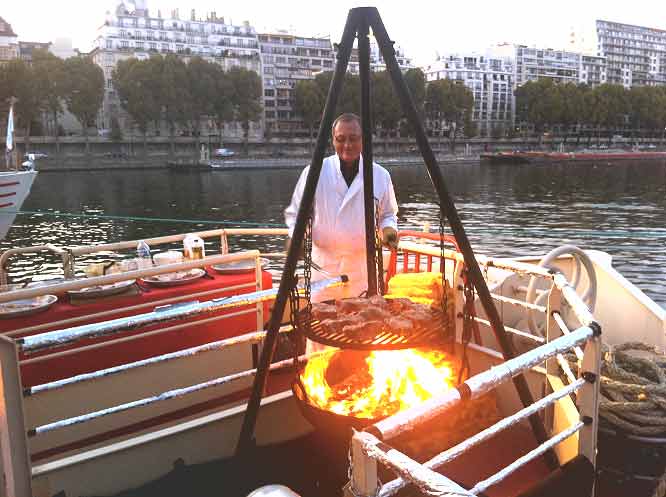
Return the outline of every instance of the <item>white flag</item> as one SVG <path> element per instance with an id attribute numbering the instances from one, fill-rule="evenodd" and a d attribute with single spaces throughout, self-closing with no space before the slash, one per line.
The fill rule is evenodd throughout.
<path id="1" fill-rule="evenodd" d="M 13 151 L 13 133 L 14 129 L 13 114 L 13 106 L 10 106 L 10 110 L 8 119 L 7 130 L 6 145 L 7 151 Z"/>

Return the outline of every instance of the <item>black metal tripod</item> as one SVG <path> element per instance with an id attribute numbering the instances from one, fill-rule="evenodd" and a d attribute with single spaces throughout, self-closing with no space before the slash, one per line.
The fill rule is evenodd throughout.
<path id="1" fill-rule="evenodd" d="M 280 322 L 293 284 L 297 262 L 311 210 L 337 102 L 355 38 L 358 36 L 359 62 L 362 101 L 361 110 L 363 138 L 363 168 L 368 286 L 368 295 L 377 295 L 377 284 L 372 159 L 372 124 L 370 110 L 369 27 L 372 30 L 401 103 L 403 111 L 415 131 L 417 142 L 440 202 L 440 217 L 446 216 L 464 259 L 470 280 L 475 288 L 506 361 L 513 358 L 514 353 L 502 323 L 446 185 L 403 77 L 396 59 L 394 49 L 376 7 L 350 9 L 338 51 L 336 67 L 329 91 L 293 234 L 271 318 L 237 447 L 237 454 L 251 447 L 260 401 L 266 385 L 269 367 L 275 350 Z M 514 377 L 513 381 L 522 402 L 525 406 L 532 405 L 533 399 L 523 375 Z M 540 444 L 547 439 L 546 432 L 537 414 L 529 418 L 536 438 Z"/>

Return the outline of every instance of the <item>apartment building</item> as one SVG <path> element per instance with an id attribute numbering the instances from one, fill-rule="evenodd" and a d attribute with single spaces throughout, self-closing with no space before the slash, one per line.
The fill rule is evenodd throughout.
<path id="1" fill-rule="evenodd" d="M 620 84 L 628 88 L 634 85 L 659 85 L 666 84 L 666 30 L 637 26 L 601 20 L 596 21 L 598 47 L 598 55 L 606 58 L 607 64 L 607 78 L 609 83 Z"/>
<path id="2" fill-rule="evenodd" d="M 18 37 L 13 31 L 11 25 L 0 16 L 0 64 L 8 61 L 17 58 L 19 54 L 18 43 Z"/>
<path id="3" fill-rule="evenodd" d="M 474 99 L 474 106 L 472 119 L 481 135 L 489 135 L 495 130 L 512 126 L 515 118 L 514 75 L 513 65 L 510 58 L 469 53 L 467 54 L 456 54 L 441 56 L 437 62 L 426 69 L 425 73 L 427 82 L 443 79 L 450 79 L 465 85 L 472 91 Z"/>
<path id="4" fill-rule="evenodd" d="M 165 18 L 159 10 L 156 16 L 151 16 L 146 1 L 136 0 L 131 11 L 122 0 L 113 12 L 107 12 L 104 24 L 99 28 L 92 55 L 93 61 L 103 69 L 106 88 L 103 106 L 98 119 L 98 128 L 109 130 L 113 116 L 117 118 L 122 128 L 129 126 L 128 116 L 122 111 L 112 81 L 112 73 L 119 61 L 133 57 L 141 60 L 149 58 L 151 54 L 176 54 L 186 61 L 195 56 L 219 64 L 226 70 L 238 66 L 260 73 L 261 63 L 257 35 L 255 30 L 247 21 L 240 25 L 232 25 L 212 12 L 204 19 L 197 19 L 194 9 L 188 18 L 182 19 L 177 9 Z M 242 130 L 233 122 L 224 133 L 241 136 Z M 261 125 L 253 126 L 250 132 L 251 136 L 260 135 Z"/>
<path id="5" fill-rule="evenodd" d="M 566 83 L 569 82 L 578 83 L 580 79 L 581 61 L 581 54 L 577 52 L 529 47 L 522 45 L 515 46 L 515 85 L 520 86 L 529 81 L 535 81 L 541 78 L 547 77 L 556 82 Z"/>
<path id="6" fill-rule="evenodd" d="M 581 58 L 579 74 L 579 82 L 594 87 L 608 82 L 607 73 L 607 65 L 606 58 L 602 56 L 588 55 L 582 54 Z"/>
<path id="7" fill-rule="evenodd" d="M 258 35 L 260 48 L 263 74 L 265 125 L 268 134 L 275 136 L 290 136 L 304 131 L 305 127 L 301 119 L 293 110 L 294 88 L 299 80 L 313 80 L 318 72 L 332 71 L 335 63 L 335 57 L 330 38 L 303 37 L 283 32 L 276 33 L 262 33 Z"/>
<path id="8" fill-rule="evenodd" d="M 370 70 L 374 72 L 386 71 L 386 66 L 378 45 L 373 37 L 370 37 Z M 412 63 L 411 59 L 405 55 L 404 50 L 399 46 L 395 45 L 394 47 L 396 59 L 401 70 L 403 72 L 415 67 Z M 348 72 L 355 74 L 359 74 L 359 67 L 358 48 L 353 48 L 350 56 L 350 60 L 348 66 Z"/>

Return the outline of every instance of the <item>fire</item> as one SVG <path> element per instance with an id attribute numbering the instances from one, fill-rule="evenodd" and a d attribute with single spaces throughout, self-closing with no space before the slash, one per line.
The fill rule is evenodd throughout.
<path id="1" fill-rule="evenodd" d="M 348 375 L 340 381 L 331 386 L 327 380 L 329 366 L 336 361 L 340 364 L 346 364 L 345 351 L 336 350 L 309 360 L 305 369 L 301 376 L 301 380 L 311 403 L 320 408 L 342 415 L 374 419 L 387 416 L 419 404 L 432 397 L 443 393 L 454 385 L 454 367 L 447 355 L 440 351 L 425 351 L 417 349 L 392 351 L 372 351 L 365 359 L 365 367 L 351 367 Z"/>

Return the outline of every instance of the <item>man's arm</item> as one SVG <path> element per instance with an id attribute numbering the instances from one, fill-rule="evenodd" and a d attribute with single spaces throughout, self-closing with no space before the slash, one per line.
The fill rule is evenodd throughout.
<path id="1" fill-rule="evenodd" d="M 398 246 L 397 219 L 398 207 L 392 182 L 389 175 L 387 189 L 378 206 L 379 227 L 382 233 L 382 243 L 393 250 L 397 250 Z"/>
<path id="2" fill-rule="evenodd" d="M 285 246 L 285 250 L 288 252 L 290 247 L 297 216 L 300 206 L 305 185 L 309 169 L 309 166 L 303 170 L 295 187 L 290 204 L 284 211 L 285 221 L 289 231 Z M 300 256 L 302 256 L 303 248 L 301 245 Z"/>

